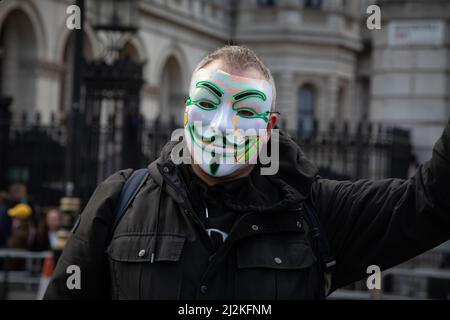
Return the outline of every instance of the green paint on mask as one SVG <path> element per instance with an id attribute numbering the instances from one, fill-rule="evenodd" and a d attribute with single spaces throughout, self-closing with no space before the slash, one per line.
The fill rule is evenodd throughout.
<path id="1" fill-rule="evenodd" d="M 265 93 L 259 90 L 249 89 L 251 90 L 246 90 L 234 95 L 233 97 L 235 101 L 232 106 L 232 110 L 237 111 L 237 116 L 244 118 L 260 118 L 267 122 L 269 121 L 269 117 L 270 111 L 263 112 L 261 113 L 257 112 L 254 108 L 248 107 L 236 107 L 235 105 L 240 102 L 244 100 L 252 97 L 262 99 L 260 100 L 267 101 L 267 97 Z M 238 113 L 240 111 L 247 111 L 252 113 L 253 115 L 246 116 Z"/>
<path id="2" fill-rule="evenodd" d="M 211 163 L 209 167 L 210 167 L 210 174 L 213 176 L 215 176 L 220 166 L 220 164 L 215 163 Z"/>

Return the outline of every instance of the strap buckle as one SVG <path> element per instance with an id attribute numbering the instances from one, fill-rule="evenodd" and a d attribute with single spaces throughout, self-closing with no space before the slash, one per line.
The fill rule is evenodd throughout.
<path id="1" fill-rule="evenodd" d="M 211 233 L 214 232 L 220 234 L 224 243 L 228 236 L 228 234 L 218 229 L 212 228 L 208 228 L 210 229 L 206 229 L 206 231 L 209 237 L 211 237 Z"/>

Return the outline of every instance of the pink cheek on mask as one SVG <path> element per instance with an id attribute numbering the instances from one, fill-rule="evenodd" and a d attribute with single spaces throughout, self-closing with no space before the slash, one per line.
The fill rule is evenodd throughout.
<path id="1" fill-rule="evenodd" d="M 236 88 L 229 88 L 226 90 L 228 94 L 235 94 L 239 92 L 240 90 Z"/>
<path id="2" fill-rule="evenodd" d="M 238 122 L 239 120 L 237 116 L 234 116 L 232 122 L 233 120 L 233 123 L 236 131 L 238 124 Z"/>

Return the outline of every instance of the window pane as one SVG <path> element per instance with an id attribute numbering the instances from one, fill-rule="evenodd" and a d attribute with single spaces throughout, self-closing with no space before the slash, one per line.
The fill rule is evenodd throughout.
<path id="1" fill-rule="evenodd" d="M 298 110 L 298 126 L 297 130 L 300 137 L 305 139 L 312 137 L 314 128 L 314 120 L 315 98 L 315 92 L 314 88 L 310 85 L 304 85 L 299 91 L 299 95 L 298 99 L 299 103 Z"/>

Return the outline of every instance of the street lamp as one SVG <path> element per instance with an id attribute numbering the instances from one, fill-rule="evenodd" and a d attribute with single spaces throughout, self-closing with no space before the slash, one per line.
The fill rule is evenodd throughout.
<path id="1" fill-rule="evenodd" d="M 97 179 L 102 179 L 114 171 L 122 168 L 139 166 L 140 146 L 139 108 L 140 102 L 140 91 L 143 81 L 143 63 L 132 60 L 130 56 L 125 54 L 123 50 L 130 41 L 138 28 L 137 22 L 138 0 L 92 0 L 88 2 L 87 12 L 91 14 L 88 18 L 104 51 L 93 60 L 84 63 L 83 77 L 84 91 L 83 89 L 85 115 L 83 113 L 83 143 L 80 148 L 81 162 L 84 167 L 80 172 L 81 179 L 79 186 L 82 191 L 81 196 L 83 200 L 88 198 L 97 183 Z"/>
<path id="2" fill-rule="evenodd" d="M 95 30 L 126 32 L 135 32 L 137 28 L 136 22 L 138 21 L 137 16 L 137 0 L 96 0 L 92 2 L 94 15 L 92 25 Z"/>
<path id="3" fill-rule="evenodd" d="M 73 72 L 72 101 L 70 111 L 68 114 L 68 146 L 66 156 L 66 174 L 65 178 L 66 184 L 66 196 L 79 196 L 80 180 L 80 175 L 83 170 L 80 159 L 80 152 L 83 147 L 82 143 L 83 137 L 83 116 L 82 105 L 87 108 L 86 104 L 83 100 L 81 87 L 86 84 L 86 75 L 94 74 L 93 78 L 99 78 L 95 76 L 100 74 L 109 77 L 110 72 L 114 68 L 105 68 L 113 65 L 119 56 L 120 51 L 123 45 L 125 35 L 136 32 L 137 28 L 136 22 L 138 18 L 137 13 L 137 0 L 77 0 L 76 3 L 80 9 L 82 29 L 78 30 L 74 30 L 75 36 L 75 44 L 73 48 Z M 102 56 L 97 58 L 97 64 L 95 61 L 89 62 L 85 61 L 83 56 L 84 28 L 85 13 L 90 24 L 96 31 L 101 44 L 104 48 Z M 104 61 L 106 65 L 102 67 L 100 63 Z"/>
<path id="4" fill-rule="evenodd" d="M 111 64 L 119 57 L 119 52 L 123 47 L 127 40 L 127 36 L 136 32 L 138 28 L 137 24 L 138 18 L 137 0 L 96 0 L 92 2 L 92 8 L 93 14 L 92 25 L 95 31 L 96 30 L 99 37 L 104 46 L 103 57 L 106 63 Z"/>
<path id="5" fill-rule="evenodd" d="M 73 86 L 72 99 L 72 105 L 69 116 L 68 129 L 68 147 L 66 159 L 66 197 L 62 198 L 60 202 L 62 211 L 67 218 L 67 225 L 73 224 L 73 218 L 79 212 L 81 203 L 85 201 L 97 183 L 97 173 L 98 165 L 92 165 L 93 161 L 99 158 L 98 146 L 101 142 L 99 131 L 96 127 L 101 125 L 96 114 L 100 113 L 103 99 L 113 99 L 127 105 L 126 112 L 138 112 L 139 100 L 139 91 L 142 84 L 142 66 L 120 61 L 119 54 L 129 35 L 137 32 L 137 0 L 77 0 L 76 4 L 80 7 L 82 26 L 85 12 L 88 20 L 96 32 L 99 39 L 104 48 L 103 55 L 92 61 L 85 61 L 83 55 L 83 28 L 75 33 Z"/>

